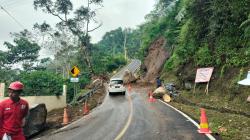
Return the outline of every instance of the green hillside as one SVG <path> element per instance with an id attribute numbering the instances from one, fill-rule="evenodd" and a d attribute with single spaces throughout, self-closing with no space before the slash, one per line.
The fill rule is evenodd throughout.
<path id="1" fill-rule="evenodd" d="M 249 138 L 249 121 L 250 112 L 249 110 L 250 104 L 245 101 L 249 95 L 249 87 L 239 86 L 237 82 L 245 78 L 249 69 L 250 55 L 250 0 L 237 1 L 231 0 L 227 1 L 213 0 L 184 0 L 168 1 L 160 0 L 155 7 L 154 11 L 147 15 L 147 22 L 141 26 L 142 36 L 141 54 L 145 56 L 147 53 L 147 49 L 154 40 L 162 36 L 166 39 L 167 43 L 165 47 L 171 53 L 171 57 L 167 60 L 161 74 L 161 79 L 167 82 L 173 82 L 177 84 L 177 88 L 182 92 L 179 100 L 172 104 L 187 113 L 194 118 L 199 120 L 199 107 L 209 108 L 208 112 L 213 132 L 219 134 L 224 139 L 245 139 Z M 195 93 L 193 90 L 195 78 L 196 69 L 203 67 L 214 67 L 214 71 L 209 86 L 209 92 L 206 96 L 204 92 L 206 84 L 197 84 Z M 191 89 L 186 86 L 191 85 Z"/>

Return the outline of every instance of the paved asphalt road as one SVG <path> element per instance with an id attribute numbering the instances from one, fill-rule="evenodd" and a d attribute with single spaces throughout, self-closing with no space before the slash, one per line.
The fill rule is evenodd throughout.
<path id="1" fill-rule="evenodd" d="M 68 126 L 41 138 L 41 140 L 121 140 L 188 140 L 204 140 L 209 139 L 204 135 L 197 133 L 197 127 L 187 119 L 173 109 L 161 102 L 157 101 L 152 103 L 148 102 L 148 98 L 147 96 L 148 92 L 148 88 L 141 88 L 132 88 L 132 91 L 127 91 L 125 96 L 121 95 L 117 96 L 110 96 L 107 94 L 102 105 L 93 110 L 90 114 Z M 122 77 L 124 71 L 129 70 L 133 72 L 137 70 L 141 63 L 139 60 L 132 60 L 130 64 L 126 67 L 121 70 L 115 75 L 112 77 Z"/>
<path id="2" fill-rule="evenodd" d="M 132 92 L 127 92 L 125 96 L 121 95 L 117 96 L 110 96 L 107 94 L 104 100 L 103 104 L 94 110 L 88 115 L 63 129 L 57 131 L 56 133 L 40 138 L 42 140 L 113 140 L 117 139 L 128 140 L 204 140 L 208 139 L 205 135 L 199 134 L 196 127 L 188 120 L 180 114 L 171 108 L 164 104 L 158 101 L 152 103 L 148 101 L 147 96 L 148 88 L 132 88 Z"/>

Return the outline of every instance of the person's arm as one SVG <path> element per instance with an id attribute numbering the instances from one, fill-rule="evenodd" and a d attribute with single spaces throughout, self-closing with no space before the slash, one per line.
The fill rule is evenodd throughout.
<path id="1" fill-rule="evenodd" d="M 28 103 L 26 109 L 25 107 L 25 111 L 22 121 L 22 127 L 24 127 L 26 123 L 26 116 L 30 115 L 29 114 L 29 107 Z"/>
<path id="2" fill-rule="evenodd" d="M 26 121 L 25 116 L 22 120 L 22 125 L 20 126 L 24 127 L 26 123 Z"/>
<path id="3" fill-rule="evenodd" d="M 3 122 L 3 107 L 0 103 L 0 130 L 2 128 Z"/>
<path id="4" fill-rule="evenodd" d="M 29 113 L 29 104 L 27 102 L 27 107 L 25 109 L 24 117 L 26 117 Z"/>

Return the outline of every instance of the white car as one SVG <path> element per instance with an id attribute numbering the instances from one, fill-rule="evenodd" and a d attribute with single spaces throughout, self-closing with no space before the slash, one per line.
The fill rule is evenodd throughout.
<path id="1" fill-rule="evenodd" d="M 121 93 L 121 94 L 125 95 L 126 91 L 126 89 L 123 85 L 123 79 L 117 78 L 114 78 L 110 79 L 108 90 L 108 91 L 110 95 L 113 94 Z"/>

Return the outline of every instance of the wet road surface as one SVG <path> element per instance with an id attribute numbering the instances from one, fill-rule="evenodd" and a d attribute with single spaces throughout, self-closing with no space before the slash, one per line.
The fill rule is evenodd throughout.
<path id="1" fill-rule="evenodd" d="M 148 88 L 132 88 L 132 91 L 127 92 L 125 96 L 121 95 L 117 96 L 111 96 L 107 94 L 102 105 L 93 110 L 90 114 L 68 126 L 62 129 L 47 136 L 40 138 L 42 140 L 114 140 L 118 139 L 127 140 L 205 140 L 209 139 L 204 135 L 197 132 L 197 127 L 179 113 L 162 103 L 158 101 L 152 103 L 148 101 L 147 96 Z"/>

